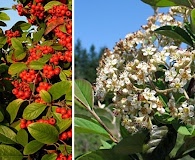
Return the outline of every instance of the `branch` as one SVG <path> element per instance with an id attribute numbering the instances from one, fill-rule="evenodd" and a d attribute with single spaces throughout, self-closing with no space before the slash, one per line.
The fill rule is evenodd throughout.
<path id="1" fill-rule="evenodd" d="M 93 109 L 92 111 L 90 107 L 85 105 L 79 98 L 75 96 L 76 100 L 80 102 L 94 117 L 99 123 L 99 125 L 100 123 L 102 127 L 109 133 L 110 137 L 111 138 L 113 142 L 118 143 L 119 140 L 117 138 L 116 139 L 112 133 L 102 121 L 99 117 L 95 112 Z"/>

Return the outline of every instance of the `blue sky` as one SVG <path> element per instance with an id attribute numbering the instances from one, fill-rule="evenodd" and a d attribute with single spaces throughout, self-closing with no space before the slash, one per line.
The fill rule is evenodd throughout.
<path id="1" fill-rule="evenodd" d="M 5 11 L 10 17 L 10 21 L 5 21 L 5 22 L 7 25 L 7 27 L 1 27 L 4 29 L 9 29 L 18 21 L 22 20 L 26 20 L 27 19 L 23 16 L 19 16 L 17 12 L 18 11 L 8 10 L 6 11 Z M 0 7 L 6 7 L 10 8 L 15 4 L 17 3 L 12 0 L 0 0 L 1 2 Z"/>
<path id="2" fill-rule="evenodd" d="M 148 5 L 144 3 L 140 0 L 123 0 L 119 1 L 107 0 L 74 0 L 74 12 L 75 10 L 74 17 L 74 41 L 76 42 L 77 39 L 80 39 L 83 47 L 88 49 L 93 43 L 98 51 L 99 47 L 107 46 L 110 50 L 114 47 L 115 43 L 124 38 L 126 34 L 139 30 L 141 25 L 146 24 L 146 19 L 153 14 L 153 9 Z"/>

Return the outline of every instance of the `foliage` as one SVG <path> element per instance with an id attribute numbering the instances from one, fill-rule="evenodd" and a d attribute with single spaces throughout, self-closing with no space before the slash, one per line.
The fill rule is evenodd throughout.
<path id="1" fill-rule="evenodd" d="M 113 51 L 105 50 L 99 63 L 95 88 L 85 80 L 79 79 L 75 80 L 75 105 L 84 108 L 92 116 L 75 115 L 76 122 L 75 133 L 86 133 L 97 134 L 102 137 L 107 137 L 105 141 L 102 140 L 102 146 L 95 151 L 88 152 L 77 157 L 78 160 L 91 159 L 112 159 L 131 160 L 135 159 L 144 160 L 158 159 L 159 160 L 194 159 L 194 124 L 195 120 L 194 115 L 195 108 L 194 93 L 194 44 L 195 40 L 194 31 L 194 1 L 161 1 L 154 0 L 150 1 L 144 0 L 142 1 L 154 7 L 171 7 L 168 14 L 155 12 L 153 16 L 149 17 L 147 25 L 143 25 L 141 30 L 128 35 L 122 40 L 117 43 Z M 117 115 L 120 120 L 119 126 L 115 124 L 117 135 L 108 127 L 114 124 L 110 121 L 106 121 L 101 117 L 102 112 L 97 113 L 97 106 L 105 111 L 111 107 L 113 111 L 112 117 Z M 103 101 L 108 94 L 113 96 L 111 105 L 105 106 L 99 103 L 99 106 L 94 105 L 94 93 L 95 91 L 95 97 Z"/>
<path id="2" fill-rule="evenodd" d="M 19 160 L 26 159 L 30 160 L 35 159 L 60 160 L 65 158 L 69 160 L 72 159 L 72 0 L 66 0 L 53 1 L 45 0 L 18 0 L 12 8 L 21 16 L 25 16 L 28 22 L 24 21 L 19 21 L 15 23 L 11 29 L 4 31 L 1 27 L 0 32 L 0 94 L 1 98 L 0 103 L 0 159 L 4 160 L 7 159 Z M 6 21 L 10 19 L 8 15 L 3 11 L 8 8 L 0 8 L 0 27 L 6 26 Z"/>

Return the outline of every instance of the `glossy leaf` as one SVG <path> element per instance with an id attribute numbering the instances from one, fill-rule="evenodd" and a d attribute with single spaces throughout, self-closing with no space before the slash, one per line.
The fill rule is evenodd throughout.
<path id="1" fill-rule="evenodd" d="M 38 61 L 31 61 L 29 65 L 29 67 L 30 69 L 39 70 L 43 69 L 43 66 L 46 64 Z"/>
<path id="2" fill-rule="evenodd" d="M 34 140 L 30 141 L 27 145 L 25 145 L 23 152 L 24 155 L 28 155 L 33 154 L 39 150 L 44 146 L 44 144 L 36 140 Z"/>
<path id="3" fill-rule="evenodd" d="M 195 33 L 195 9 L 192 9 L 190 15 L 190 21 L 191 23 L 190 24 L 192 32 Z"/>
<path id="4" fill-rule="evenodd" d="M 47 91 L 43 90 L 42 89 L 39 93 L 41 98 L 46 102 L 49 103 L 51 102 L 51 96 Z"/>
<path id="5" fill-rule="evenodd" d="M 31 24 L 29 23 L 25 23 L 25 22 L 21 24 L 20 23 L 20 28 L 23 30 L 28 30 L 31 26 Z"/>
<path id="6" fill-rule="evenodd" d="M 52 96 L 52 100 L 56 100 L 60 98 L 62 96 L 67 94 L 71 94 L 72 88 L 71 83 L 68 81 L 60 81 L 62 82 L 58 82 L 52 85 L 50 89 L 48 91 L 51 95 Z M 70 96 L 72 95 L 67 95 Z"/>
<path id="7" fill-rule="evenodd" d="M 5 23 L 2 21 L 0 21 L 0 26 L 4 26 L 3 27 L 7 26 L 6 23 Z"/>
<path id="8" fill-rule="evenodd" d="M 5 20 L 10 20 L 10 18 L 7 13 L 3 12 L 0 12 L 0 20 L 7 21 Z"/>
<path id="9" fill-rule="evenodd" d="M 13 53 L 13 57 L 16 61 L 20 61 L 24 59 L 26 56 L 26 52 L 21 51 L 19 50 L 15 50 Z"/>
<path id="10" fill-rule="evenodd" d="M 27 120 L 31 120 L 35 119 L 44 111 L 47 106 L 45 104 L 37 103 L 32 103 L 28 105 L 24 110 L 23 114 L 23 118 Z"/>
<path id="11" fill-rule="evenodd" d="M 125 155 L 133 154 L 142 152 L 144 141 L 145 143 L 146 137 L 146 133 L 142 132 L 138 133 L 130 135 L 129 135 L 123 139 L 113 148 L 114 152 L 118 154 Z"/>
<path id="12" fill-rule="evenodd" d="M 181 123 L 182 122 L 179 122 L 175 120 L 175 122 L 174 120 L 172 124 L 173 126 L 177 132 L 183 135 L 192 135 L 193 133 L 193 129 L 191 127 Z"/>
<path id="13" fill-rule="evenodd" d="M 34 32 L 33 37 L 33 41 L 37 41 L 36 42 L 40 41 L 44 33 L 45 29 L 43 28 L 42 28 L 36 32 Z"/>
<path id="14" fill-rule="evenodd" d="M 16 38 L 11 38 L 11 43 L 14 49 L 20 51 L 20 52 L 24 52 L 22 43 Z"/>
<path id="15" fill-rule="evenodd" d="M 10 123 L 12 123 L 15 119 L 17 115 L 18 111 L 20 107 L 23 102 L 23 100 L 21 99 L 15 99 L 17 100 L 12 100 L 14 101 L 10 102 L 6 109 L 9 114 L 10 118 Z"/>
<path id="16" fill-rule="evenodd" d="M 58 121 L 57 125 L 59 128 L 59 133 L 61 133 L 68 129 L 72 124 L 72 119 L 70 118 L 66 119 L 62 119 L 59 123 Z"/>
<path id="17" fill-rule="evenodd" d="M 26 130 L 24 129 L 20 129 L 17 133 L 16 137 L 16 141 L 24 147 L 26 146 L 27 143 L 28 145 L 28 134 Z"/>
<path id="18" fill-rule="evenodd" d="M 42 158 L 41 160 L 56 160 L 57 156 L 57 154 L 55 153 L 51 153 L 53 154 L 45 154 Z"/>
<path id="19" fill-rule="evenodd" d="M 193 43 L 191 38 L 187 32 L 181 28 L 177 26 L 163 26 L 155 30 L 156 33 L 161 34 L 168 37 L 172 38 L 176 40 L 178 40 L 187 44 L 191 46 L 193 46 Z"/>
<path id="20" fill-rule="evenodd" d="M 75 159 L 78 160 L 133 160 L 128 156 L 124 155 L 116 154 L 111 150 L 105 149 L 100 149 L 96 151 L 89 152 Z"/>
<path id="21" fill-rule="evenodd" d="M 94 100 L 94 92 L 91 85 L 88 81 L 80 79 L 79 79 L 75 80 L 74 90 L 75 92 L 75 101 L 77 101 L 78 105 L 81 101 L 85 106 L 92 108 L 93 108 Z"/>
<path id="22" fill-rule="evenodd" d="M 1 36 L 0 39 L 0 48 L 1 48 L 6 44 L 7 38 L 5 36 Z"/>
<path id="23" fill-rule="evenodd" d="M 21 152 L 15 148 L 11 146 L 7 145 L 0 144 L 0 159 L 3 160 L 22 160 L 23 158 L 23 156 Z"/>
<path id="24" fill-rule="evenodd" d="M 25 63 L 20 62 L 16 62 L 16 63 L 11 64 L 9 68 L 8 72 L 10 75 L 14 75 L 21 72 L 22 71 L 26 69 L 27 69 L 27 67 Z"/>
<path id="25" fill-rule="evenodd" d="M 2 142 L 6 144 L 15 144 L 16 138 L 15 140 L 16 134 L 16 133 L 8 127 L 6 126 L 0 125 L 0 142 Z"/>
<path id="26" fill-rule="evenodd" d="M 164 7 L 177 6 L 181 5 L 191 8 L 191 6 L 188 0 L 142 0 L 143 2 L 152 6 L 159 7 Z"/>
<path id="27" fill-rule="evenodd" d="M 56 128 L 53 126 L 49 124 L 41 123 L 35 123 L 37 122 L 33 123 L 28 126 L 28 130 L 29 132 L 32 136 L 34 138 L 38 141 L 42 143 L 48 144 L 52 144 L 58 141 L 58 134 L 59 134 Z"/>
<path id="28" fill-rule="evenodd" d="M 78 133 L 86 133 L 97 134 L 102 135 L 108 138 L 109 136 L 109 135 L 105 129 L 96 123 L 93 122 L 86 119 L 81 118 L 77 117 L 74 118 L 74 122 L 75 132 Z"/>
<path id="29" fill-rule="evenodd" d="M 4 119 L 4 115 L 0 110 L 0 121 L 1 123 Z"/>
<path id="30" fill-rule="evenodd" d="M 57 1 L 51 1 L 47 3 L 44 7 L 45 11 L 49 10 L 50 9 L 55 5 L 55 6 L 63 4 L 61 2 Z"/>

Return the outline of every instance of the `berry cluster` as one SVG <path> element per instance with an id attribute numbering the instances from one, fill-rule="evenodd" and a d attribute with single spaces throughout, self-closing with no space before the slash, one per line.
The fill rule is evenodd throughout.
<path id="1" fill-rule="evenodd" d="M 72 128 L 69 130 L 61 133 L 59 139 L 64 141 L 70 138 L 72 138 Z"/>
<path id="2" fill-rule="evenodd" d="M 59 75 L 61 70 L 60 69 L 59 67 L 53 68 L 53 66 L 51 65 L 46 65 L 48 64 L 44 65 L 43 70 L 43 76 L 46 78 L 51 79 L 53 76 L 58 75 Z"/>
<path id="3" fill-rule="evenodd" d="M 29 53 L 28 58 L 26 63 L 28 64 L 32 61 L 40 59 L 44 54 L 53 54 L 55 53 L 54 49 L 50 46 L 44 46 L 36 45 L 36 46 L 30 49 L 29 48 Z"/>
<path id="4" fill-rule="evenodd" d="M 59 156 L 55 159 L 58 160 L 72 160 L 72 154 L 65 156 L 65 155 L 61 153 L 57 155 Z"/>
<path id="5" fill-rule="evenodd" d="M 32 17 L 36 17 L 41 20 L 43 19 L 45 15 L 44 14 L 44 8 L 42 4 L 40 3 L 36 3 L 38 4 L 32 4 L 31 7 L 30 12 L 32 16 Z"/>
<path id="6" fill-rule="evenodd" d="M 20 128 L 23 129 L 27 128 L 28 126 L 29 125 L 35 122 L 41 123 L 45 123 L 53 125 L 57 124 L 56 123 L 56 119 L 52 117 L 48 119 L 41 119 L 34 121 L 23 119 L 20 120 Z M 70 133 L 69 134 L 70 136 Z"/>
<path id="7" fill-rule="evenodd" d="M 72 51 L 65 51 L 65 53 L 59 52 L 58 51 L 55 55 L 54 53 L 50 59 L 50 63 L 53 63 L 54 65 L 58 65 L 60 61 L 65 62 L 72 62 Z"/>
<path id="8" fill-rule="evenodd" d="M 58 107 L 56 109 L 56 113 L 60 113 L 63 120 L 64 119 L 71 118 L 72 116 L 72 111 L 73 110 L 64 108 Z"/>
<path id="9" fill-rule="evenodd" d="M 21 36 L 19 31 L 18 30 L 14 31 L 10 30 L 6 30 L 5 33 L 6 38 L 7 36 L 7 42 L 10 46 L 11 44 L 11 38 L 16 37 L 20 37 Z"/>
<path id="10" fill-rule="evenodd" d="M 22 71 L 19 75 L 19 77 L 20 77 L 22 81 L 29 83 L 34 82 L 35 84 L 39 83 L 42 79 L 40 75 L 41 74 L 38 74 L 35 70 L 31 69 L 29 71 L 27 70 Z"/>
<path id="11" fill-rule="evenodd" d="M 24 99 L 29 99 L 32 93 L 30 87 L 29 83 L 23 82 L 25 81 L 20 82 L 17 80 L 13 81 L 12 83 L 15 88 L 12 90 L 12 92 L 17 98 Z"/>

